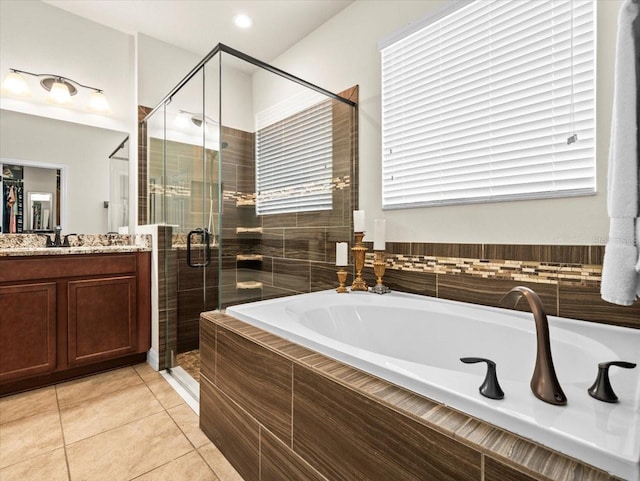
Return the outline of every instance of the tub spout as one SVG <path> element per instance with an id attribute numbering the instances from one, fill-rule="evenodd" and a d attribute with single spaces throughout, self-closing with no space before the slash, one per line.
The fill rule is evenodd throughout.
<path id="1" fill-rule="evenodd" d="M 545 402 L 556 405 L 563 405 L 567 404 L 567 399 L 558 381 L 554 367 L 551 353 L 548 320 L 543 307 L 542 301 L 534 291 L 526 287 L 519 286 L 512 289 L 501 299 L 501 303 L 512 307 L 516 306 L 521 297 L 525 298 L 528 302 L 533 315 L 536 328 L 537 346 L 535 367 L 530 386 L 532 391 L 535 396 Z"/>

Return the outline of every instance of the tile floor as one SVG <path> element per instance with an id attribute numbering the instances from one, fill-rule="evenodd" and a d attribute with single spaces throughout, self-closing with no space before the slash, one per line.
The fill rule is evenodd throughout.
<path id="1" fill-rule="evenodd" d="M 62 481 L 127 480 L 148 481 L 243 481 L 239 475 L 198 427 L 198 417 L 162 376 L 147 364 L 140 364 L 28 392 L 0 398 L 0 481 L 28 481 L 33 480 Z"/>
<path id="2" fill-rule="evenodd" d="M 194 350 L 185 352 L 177 354 L 177 364 L 181 367 L 198 382 L 200 381 L 200 359 L 199 348 Z"/>

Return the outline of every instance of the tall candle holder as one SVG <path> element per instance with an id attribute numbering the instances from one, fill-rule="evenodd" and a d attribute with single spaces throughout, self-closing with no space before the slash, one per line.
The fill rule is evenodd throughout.
<path id="1" fill-rule="evenodd" d="M 347 276 L 347 271 L 341 268 L 341 269 L 337 271 L 337 275 L 339 283 L 339 287 L 335 290 L 339 293 L 347 293 L 349 292 L 345 285 L 346 280 Z"/>
<path id="2" fill-rule="evenodd" d="M 355 240 L 355 244 L 351 249 L 353 253 L 356 276 L 352 284 L 351 289 L 353 291 L 368 291 L 368 287 L 362 276 L 362 270 L 364 267 L 366 250 L 368 250 L 364 245 L 362 241 L 365 232 L 354 232 Z"/>
<path id="3" fill-rule="evenodd" d="M 386 286 L 382 284 L 383 278 L 385 271 L 385 267 L 384 251 L 377 250 L 375 251 L 374 268 L 374 272 L 377 278 L 376 285 L 372 287 L 371 292 L 379 294 L 385 294 L 390 292 L 390 289 Z"/>

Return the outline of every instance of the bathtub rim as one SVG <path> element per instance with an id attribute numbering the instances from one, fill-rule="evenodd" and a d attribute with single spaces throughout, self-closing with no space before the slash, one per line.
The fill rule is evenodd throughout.
<path id="1" fill-rule="evenodd" d="M 554 481 L 574 481 L 576 471 L 585 477 L 579 478 L 591 481 L 622 481 L 622 479 L 598 467 L 524 437 L 402 387 L 309 348 L 302 346 L 224 312 L 215 310 L 201 313 L 200 322 L 212 323 L 249 341 L 278 354 L 295 364 L 314 370 L 319 374 L 349 389 L 357 391 L 371 400 L 387 407 L 444 435 L 535 479 Z M 355 385 L 348 382 L 349 372 L 364 374 L 369 381 Z M 540 464 L 540 458 L 549 461 Z"/>
<path id="2" fill-rule="evenodd" d="M 349 364 L 351 358 L 361 360 L 343 352 L 338 352 L 339 356 L 334 357 L 333 348 L 319 353 L 316 340 L 311 340 L 311 345 L 298 342 L 294 335 L 293 340 L 289 332 L 271 324 L 263 324 L 260 320 L 253 319 L 247 314 L 249 321 L 242 312 L 235 313 L 236 309 L 251 308 L 257 305 L 264 306 L 281 303 L 294 297 L 301 298 L 320 294 L 335 295 L 334 291 L 330 290 L 285 297 L 237 305 L 229 308 L 227 312 L 232 317 L 264 331 L 315 352 L 333 361 L 361 372 L 365 372 L 370 376 L 426 399 L 485 424 L 494 426 L 502 432 L 508 433 L 566 457 L 599 470 L 611 470 L 615 475 L 627 477 L 636 481 L 640 481 L 640 459 L 630 458 L 612 457 L 609 453 L 596 447 L 592 448 L 588 446 L 586 448 L 593 456 L 597 456 L 596 465 L 582 459 L 591 459 L 591 457 L 577 457 L 575 453 L 559 451 L 557 447 L 541 444 L 548 441 L 543 435 L 542 440 L 535 440 L 509 430 L 509 428 L 501 427 L 481 418 L 479 414 L 469 414 L 461 409 L 449 406 L 446 398 L 439 400 L 413 389 L 409 386 L 395 385 L 394 381 L 383 378 L 375 369 L 371 372 L 366 370 L 368 366 Z M 394 292 L 395 296 L 422 301 L 427 300 L 434 303 L 451 304 L 482 311 L 489 313 L 499 310 L 509 315 L 529 319 L 532 313 L 525 311 L 517 311 L 496 307 L 473 304 L 457 301 L 429 297 L 406 293 Z M 602 329 L 629 331 L 630 328 L 625 327 L 587 322 L 585 325 L 597 330 Z M 550 315 L 550 322 L 584 322 Z M 368 296 L 369 293 L 352 293 L 357 296 Z M 365 359 L 364 364 L 369 364 Z"/>

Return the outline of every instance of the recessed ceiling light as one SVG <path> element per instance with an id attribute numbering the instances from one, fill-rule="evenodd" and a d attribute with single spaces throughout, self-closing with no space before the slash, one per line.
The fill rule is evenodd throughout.
<path id="1" fill-rule="evenodd" d="M 248 15 L 244 14 L 239 14 L 234 17 L 234 22 L 237 27 L 242 28 L 244 29 L 249 28 L 253 25 L 253 21 Z"/>

